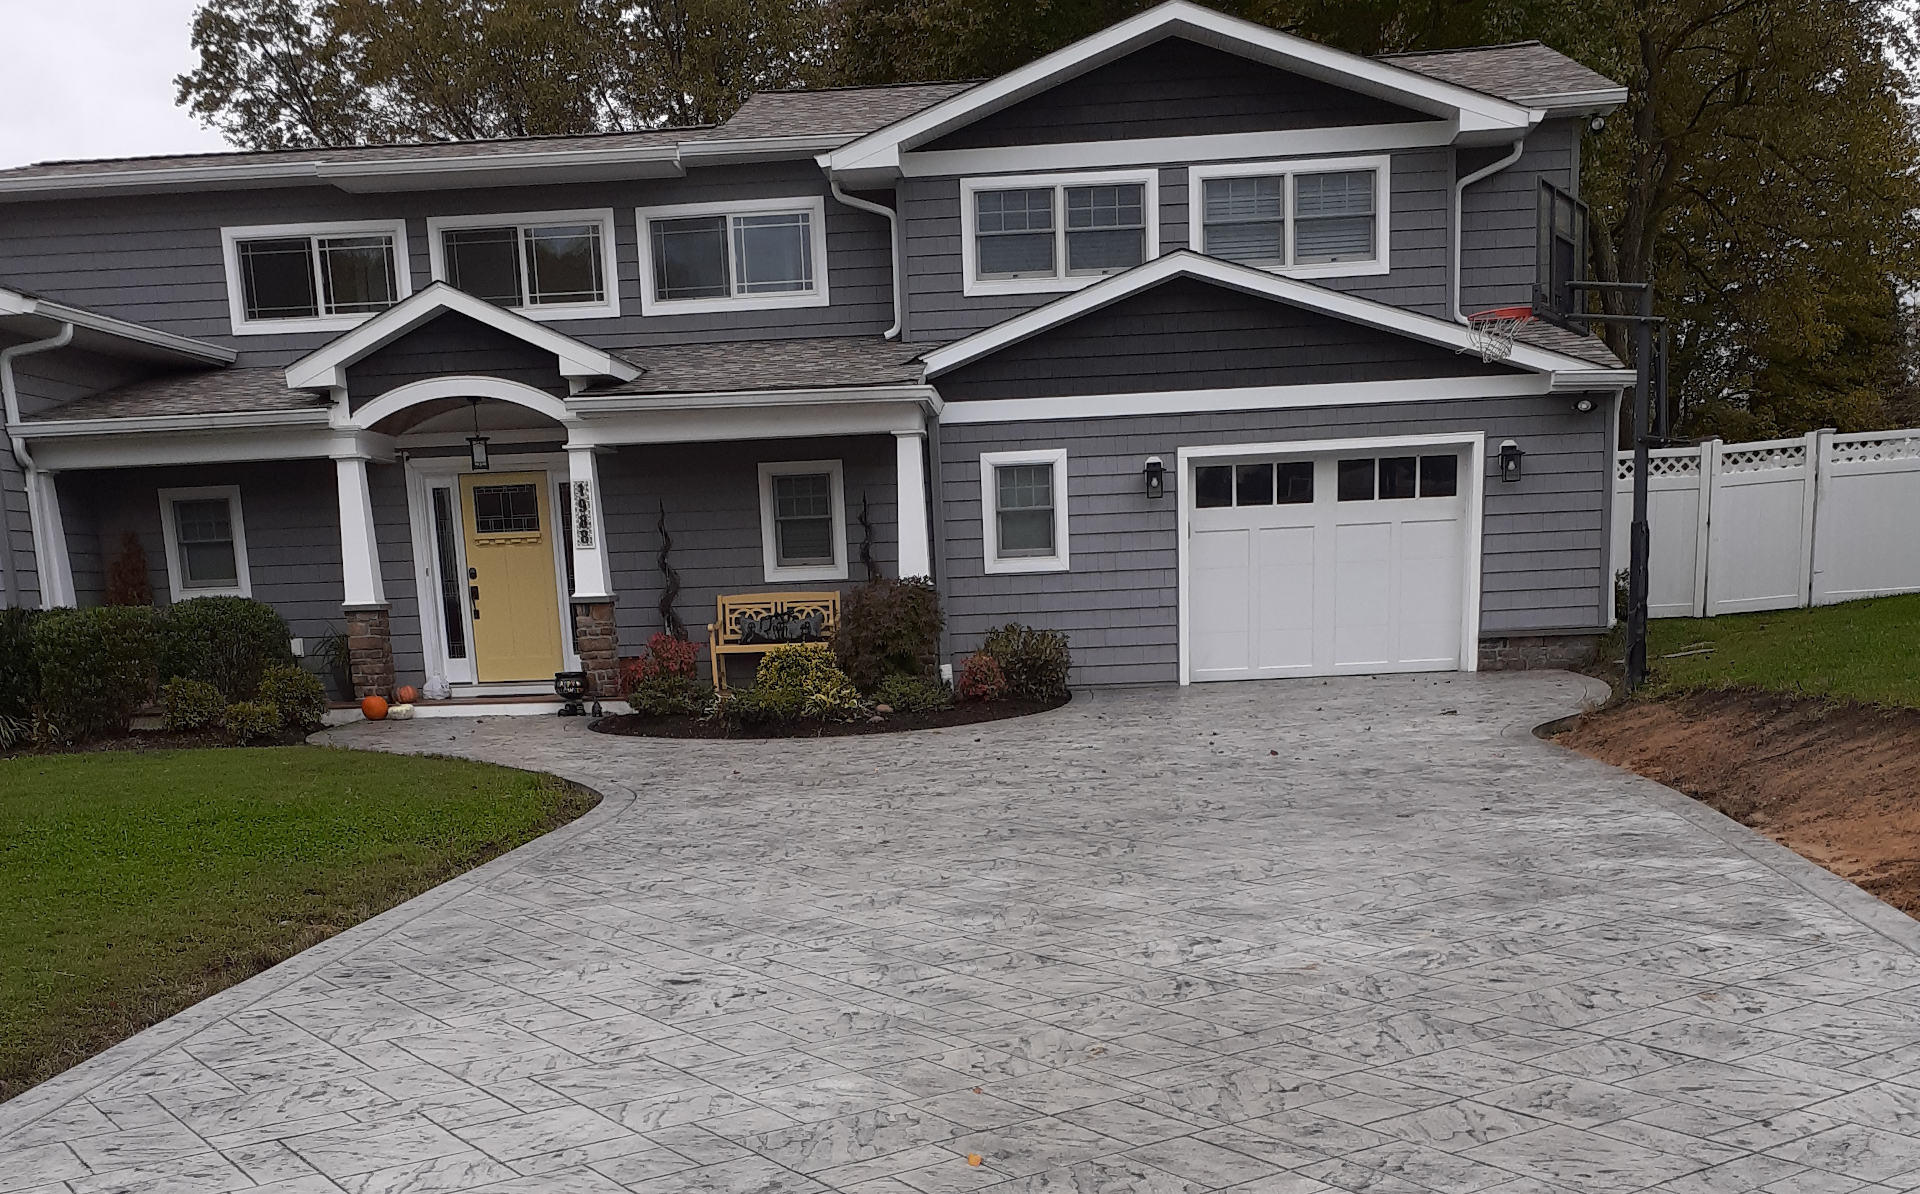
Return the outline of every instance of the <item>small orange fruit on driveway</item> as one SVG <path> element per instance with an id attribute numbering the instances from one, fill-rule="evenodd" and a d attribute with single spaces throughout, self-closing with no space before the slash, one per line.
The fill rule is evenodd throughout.
<path id="1" fill-rule="evenodd" d="M 978 1166 L 982 1164 L 984 1159 L 982 1155 L 977 1153 L 968 1154 L 967 1161 L 970 1166 Z"/>

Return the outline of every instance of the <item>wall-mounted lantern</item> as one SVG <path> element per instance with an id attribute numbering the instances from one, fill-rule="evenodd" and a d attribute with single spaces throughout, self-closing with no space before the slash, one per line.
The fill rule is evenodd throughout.
<path id="1" fill-rule="evenodd" d="M 472 409 L 475 435 L 468 437 L 471 467 L 475 471 L 488 471 L 490 466 L 488 450 L 489 438 L 481 434 L 478 418 L 479 398 L 469 398 Z"/>
<path id="2" fill-rule="evenodd" d="M 1156 499 L 1164 497 L 1164 486 L 1165 468 L 1161 459 L 1156 456 L 1150 456 L 1145 460 L 1144 473 L 1147 498 Z"/>
<path id="3" fill-rule="evenodd" d="M 1502 481 L 1510 483 L 1517 482 L 1522 479 L 1524 452 L 1514 440 L 1506 440 L 1500 445 L 1498 457 Z"/>

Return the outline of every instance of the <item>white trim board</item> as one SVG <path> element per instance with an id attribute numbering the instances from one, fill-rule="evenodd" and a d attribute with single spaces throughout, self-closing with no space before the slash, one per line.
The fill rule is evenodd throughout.
<path id="1" fill-rule="evenodd" d="M 1179 36 L 1256 61 L 1456 122 L 1462 134 L 1523 132 L 1541 119 L 1544 113 L 1384 62 L 1355 55 L 1180 0 L 1171 0 L 860 138 L 828 155 L 832 172 L 899 171 L 902 153 L 1167 37 Z"/>
<path id="2" fill-rule="evenodd" d="M 1470 328 L 1441 319 L 1182 249 L 1167 254 L 925 354 L 925 376 L 930 379 L 1178 277 L 1198 279 L 1464 353 L 1475 350 Z M 1620 385 L 1632 383 L 1631 370 L 1605 371 L 1577 357 L 1516 343 L 1506 365 L 1547 374 L 1570 372 L 1579 374 L 1585 388 L 1609 388 L 1598 379 L 1618 375 Z"/>
<path id="3" fill-rule="evenodd" d="M 427 218 L 426 227 L 432 281 L 447 282 L 444 231 L 511 226 L 523 232 L 528 228 L 583 224 L 598 225 L 601 237 L 601 266 L 604 297 L 596 302 L 563 304 L 519 305 L 509 308 L 515 313 L 540 322 L 619 317 L 620 311 L 620 275 L 616 241 L 615 217 L 613 208 L 440 216 Z M 527 282 L 523 239 L 517 239 L 515 252 L 523 288 Z"/>
<path id="4" fill-rule="evenodd" d="M 902 154 L 899 172 L 904 178 L 939 177 L 1000 172 L 1033 172 L 1051 169 L 1092 170 L 1136 166 L 1143 162 L 1196 163 L 1352 153 L 1374 153 L 1451 146 L 1458 137 L 1458 126 L 1447 119 L 1415 122 L 1320 129 L 1281 130 L 974 149 L 914 152 Z"/>
<path id="5" fill-rule="evenodd" d="M 1159 233 L 1158 168 L 1147 168 L 1097 173 L 1051 173 L 963 178 L 960 183 L 963 293 L 968 297 L 1076 291 L 1116 275 L 1109 273 L 1071 274 L 1067 272 L 1068 235 L 1065 193 L 1067 188 L 1106 185 L 1138 185 L 1142 187 L 1143 263 L 1159 256 Z M 981 279 L 977 275 L 978 224 L 975 207 L 977 193 L 1021 189 L 1051 189 L 1055 272 L 1044 276 Z"/>
<path id="6" fill-rule="evenodd" d="M 535 321 L 436 281 L 394 306 L 358 325 L 354 330 L 286 367 L 287 383 L 290 389 L 345 388 L 347 367 L 445 313 L 459 313 L 556 356 L 559 374 L 573 382 L 609 378 L 627 382 L 640 375 L 639 367 Z"/>
<path id="7" fill-rule="evenodd" d="M 642 315 L 666 315 L 815 307 L 830 305 L 829 262 L 826 246 L 825 195 L 814 194 L 770 199 L 745 199 L 635 208 Z M 813 278 L 812 290 L 792 291 L 705 298 L 662 300 L 655 297 L 655 274 L 649 221 L 706 216 L 760 215 L 803 211 L 808 214 Z M 735 283 L 735 241 L 730 218 L 723 237 L 728 265 L 729 288 Z"/>
<path id="8" fill-rule="evenodd" d="M 1482 593 L 1486 452 L 1484 431 L 1464 431 L 1434 434 L 1208 445 L 1179 447 L 1176 457 L 1177 539 L 1177 647 L 1179 685 L 1191 684 L 1190 599 L 1191 474 L 1196 461 L 1286 455 L 1319 456 L 1342 452 L 1385 452 L 1397 449 L 1441 446 L 1466 447 L 1469 458 L 1466 469 L 1469 490 L 1464 532 L 1466 537 L 1460 671 L 1477 672 Z"/>
<path id="9" fill-rule="evenodd" d="M 938 421 L 951 425 L 1019 422 L 1032 420 L 1087 419 L 1260 410 L 1278 410 L 1550 395 L 1550 379 L 1538 374 L 1165 391 L 954 401 L 945 404 Z"/>
<path id="10" fill-rule="evenodd" d="M 410 255 L 405 219 L 376 221 L 316 222 L 222 227 L 221 239 L 231 332 L 235 335 L 282 335 L 321 331 L 348 331 L 394 310 L 413 294 Z M 254 320 L 247 319 L 238 248 L 240 241 L 380 235 L 390 238 L 394 266 L 395 304 L 382 312 L 375 312 Z M 321 280 L 317 260 L 313 260 L 316 303 L 320 302 Z"/>

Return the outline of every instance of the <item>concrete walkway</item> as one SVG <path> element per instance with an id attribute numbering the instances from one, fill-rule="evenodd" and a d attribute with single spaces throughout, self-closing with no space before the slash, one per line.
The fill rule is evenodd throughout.
<path id="1" fill-rule="evenodd" d="M 1831 1194 L 1920 1188 L 1920 965 L 1913 922 L 1673 793 L 1531 738 L 1525 728 L 1578 707 L 1583 681 L 1539 674 L 1297 682 L 1100 694 L 1045 716 L 967 729 L 850 740 L 723 744 L 607 738 L 555 719 L 402 722 L 335 731 L 340 745 L 463 755 L 565 773 L 608 794 L 587 818 L 213 999 L 0 1108 L 0 1191 L 534 1192 L 1163 1192 L 1232 1189 L 1244 1194 L 1616 1194 L 1620 1192 Z"/>

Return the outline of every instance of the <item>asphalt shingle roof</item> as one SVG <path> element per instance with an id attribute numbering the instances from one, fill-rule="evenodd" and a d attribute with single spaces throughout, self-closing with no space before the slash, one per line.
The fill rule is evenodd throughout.
<path id="1" fill-rule="evenodd" d="M 918 357 L 935 346 L 929 343 L 905 344 L 875 336 L 735 341 L 625 350 L 624 356 L 645 368 L 641 376 L 631 381 L 588 391 L 591 396 L 619 394 L 684 394 L 743 391 L 767 391 L 916 384 L 922 379 Z"/>
<path id="2" fill-rule="evenodd" d="M 26 417 L 27 422 L 282 411 L 326 407 L 326 397 L 307 390 L 289 390 L 283 368 L 241 368 L 176 373 L 133 382 L 44 409 Z"/>
<path id="3" fill-rule="evenodd" d="M 834 133 L 860 137 L 970 88 L 974 84 L 966 82 L 933 82 L 890 86 L 756 93 L 708 139 L 767 137 Z"/>
<path id="4" fill-rule="evenodd" d="M 1536 40 L 1511 44 L 1380 56 L 1377 60 L 1521 104 L 1538 98 L 1618 90 L 1621 85 Z"/>
<path id="5" fill-rule="evenodd" d="M 1623 364 L 1605 343 L 1597 337 L 1564 329 L 1542 319 L 1534 319 L 1521 324 L 1515 335 L 1516 341 L 1571 356 L 1603 368 L 1624 368 Z"/>

